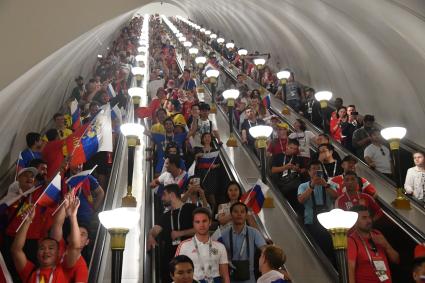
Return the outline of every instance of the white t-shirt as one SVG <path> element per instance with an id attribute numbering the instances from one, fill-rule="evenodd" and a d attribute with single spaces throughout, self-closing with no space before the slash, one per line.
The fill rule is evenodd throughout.
<path id="1" fill-rule="evenodd" d="M 180 180 L 181 180 L 185 177 L 186 173 L 187 172 L 183 170 L 182 169 L 181 174 L 179 174 L 175 179 L 171 173 L 167 172 L 162 173 L 158 178 L 159 183 L 164 185 L 165 186 L 169 185 L 170 184 L 178 184 Z"/>
<path id="2" fill-rule="evenodd" d="M 416 198 L 420 200 L 423 200 L 425 187 L 425 172 L 420 170 L 416 165 L 415 167 L 409 168 L 406 175 L 405 183 L 404 187 L 407 193 L 412 194 Z"/>
<path id="3" fill-rule="evenodd" d="M 314 133 L 310 131 L 306 131 L 302 133 L 300 133 L 294 132 L 289 135 L 289 139 L 297 139 L 300 144 L 299 149 L 300 153 L 299 156 L 310 158 L 310 146 L 314 145 L 313 144 L 313 141 L 315 137 Z"/>
<path id="4" fill-rule="evenodd" d="M 391 158 L 389 149 L 385 146 L 381 145 L 382 146 L 377 146 L 373 144 L 369 144 L 371 145 L 367 146 L 364 152 L 364 157 L 369 156 L 375 164 L 377 172 L 378 171 L 382 173 L 389 174 L 391 174 Z"/>
<path id="5" fill-rule="evenodd" d="M 212 133 L 213 131 L 217 131 L 217 126 L 215 122 L 209 119 L 205 120 L 198 119 L 197 122 L 197 130 L 194 136 L 192 146 L 195 147 L 202 147 L 201 140 L 202 134 L 207 133 Z M 210 125 L 213 128 L 211 129 L 210 130 Z"/>
<path id="6" fill-rule="evenodd" d="M 194 279 L 196 280 L 211 279 L 216 277 L 220 277 L 219 268 L 219 264 L 228 264 L 227 252 L 225 246 L 221 243 L 210 239 L 208 242 L 205 243 L 199 242 L 195 235 L 194 237 L 181 242 L 176 251 L 176 255 L 186 255 L 193 261 L 194 265 Z M 195 241 L 198 248 L 198 251 L 195 245 Z M 211 252 L 210 249 L 210 244 L 211 246 Z"/>
<path id="7" fill-rule="evenodd" d="M 283 274 L 275 270 L 272 270 L 264 274 L 260 277 L 258 278 L 257 283 L 275 283 L 273 282 L 280 283 L 284 281 L 277 281 L 279 280 L 283 280 L 285 279 Z"/>

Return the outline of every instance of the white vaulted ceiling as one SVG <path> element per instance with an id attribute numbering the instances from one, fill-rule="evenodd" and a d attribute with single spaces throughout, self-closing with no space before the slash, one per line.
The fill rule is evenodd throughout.
<path id="1" fill-rule="evenodd" d="M 233 39 L 238 46 L 243 46 L 251 51 L 270 52 L 272 56 L 270 63 L 277 68 L 289 67 L 294 70 L 298 80 L 317 89 L 327 89 L 333 91 L 335 96 L 343 97 L 346 104 L 356 104 L 362 113 L 373 113 L 382 125 L 400 125 L 408 127 L 408 137 L 421 145 L 425 145 L 425 133 L 422 129 L 425 113 L 425 1 L 419 0 L 221 0 L 208 1 L 201 0 L 171 0 L 163 1 L 177 6 L 187 13 L 192 20 L 219 32 L 228 40 Z M 0 2 L 0 24 L 1 46 L 0 61 L 3 67 L 0 78 L 0 100 L 6 95 L 17 95 L 12 89 L 31 86 L 21 76 L 32 67 L 73 40 L 82 40 L 79 36 L 92 29 L 97 30 L 97 37 L 91 38 L 92 42 L 109 39 L 132 13 L 123 14 L 153 1 L 120 0 L 62 1 L 47 0 L 37 1 L 17 1 L 8 0 Z M 81 60 L 71 60 L 60 62 L 68 67 L 61 76 L 74 77 L 77 70 L 87 74 L 90 68 L 75 67 L 97 51 L 85 49 L 78 56 Z M 1 109 L 0 130 L 21 136 L 32 127 L 28 124 L 9 129 L 10 125 L 1 122 L 8 113 L 7 109 Z M 5 139 L 0 147 L 0 161 L 11 148 L 17 150 L 23 143 L 12 145 L 12 140 Z M 32 130 L 36 130 L 47 120 L 49 115 L 26 114 L 26 122 L 42 119 Z M 59 103 L 68 93 L 64 92 L 66 86 L 58 86 L 55 101 Z M 33 101 L 39 101 L 43 92 L 30 92 L 28 96 L 34 95 Z M 54 103 L 50 103 L 48 114 L 55 112 Z M 55 84 L 54 80 L 44 80 L 40 77 L 44 84 Z M 11 96 L 7 104 L 20 103 Z M 105 22 L 116 17 L 114 24 Z M 97 44 L 90 44 L 93 49 Z M 36 73 L 41 71 L 31 70 Z"/>

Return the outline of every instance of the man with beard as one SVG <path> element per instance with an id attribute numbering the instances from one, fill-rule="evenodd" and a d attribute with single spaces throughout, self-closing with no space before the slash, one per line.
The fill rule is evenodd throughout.
<path id="1" fill-rule="evenodd" d="M 35 177 L 35 186 L 46 185 L 48 180 L 47 179 L 47 162 L 46 162 L 41 159 L 34 159 L 29 163 L 29 167 L 33 167 L 37 169 L 38 172 Z"/>
<path id="2" fill-rule="evenodd" d="M 149 233 L 148 242 L 148 249 L 150 250 L 159 244 L 161 250 L 162 256 L 161 258 L 164 269 L 168 266 L 169 261 L 173 258 L 177 248 L 181 241 L 186 239 L 194 234 L 194 230 L 192 226 L 191 216 L 196 206 L 192 204 L 186 204 L 182 202 L 180 193 L 181 191 L 177 184 L 172 184 L 165 186 L 163 195 L 162 196 L 162 201 L 165 207 L 170 207 L 170 210 L 163 214 L 160 218 L 157 224 L 153 226 Z M 163 282 L 171 282 L 170 277 L 170 273 L 167 269 L 161 271 Z M 159 242 L 155 239 L 160 235 Z"/>

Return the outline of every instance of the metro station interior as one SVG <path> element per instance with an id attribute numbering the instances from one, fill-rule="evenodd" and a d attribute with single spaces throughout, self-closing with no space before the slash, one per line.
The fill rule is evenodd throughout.
<path id="1" fill-rule="evenodd" d="M 418 0 L 218 0 L 210 1 L 188 0 L 150 1 L 146 0 L 38 1 L 24 2 L 7 0 L 0 2 L 1 63 L 0 90 L 0 126 L 3 142 L 0 148 L 0 282 L 124 282 L 128 283 L 231 282 L 350 282 L 425 282 L 425 133 L 422 129 L 425 118 L 425 36 L 425 2 Z M 192 269 L 189 275 L 178 275 L 177 268 L 187 245 L 194 244 L 193 252 L 188 254 Z M 268 249 L 282 252 L 279 267 L 273 268 Z M 224 248 L 224 258 L 215 263 L 216 250 L 211 251 L 212 242 Z M 196 218 L 200 213 L 209 216 L 206 235 Z M 240 261 L 247 263 L 246 277 L 238 281 Z M 196 244 L 203 234 L 205 241 L 206 256 L 200 253 Z M 276 270 L 281 281 L 265 280 L 271 269 Z M 42 248 L 50 242 L 56 243 L 47 254 Z M 233 245 L 240 247 L 239 258 L 233 251 Z M 240 218 L 244 232 L 236 232 Z M 238 214 L 238 205 L 247 209 Z"/>

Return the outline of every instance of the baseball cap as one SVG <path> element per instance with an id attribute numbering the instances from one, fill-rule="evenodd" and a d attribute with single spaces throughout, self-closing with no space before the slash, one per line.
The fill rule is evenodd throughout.
<path id="1" fill-rule="evenodd" d="M 34 167 L 25 167 L 27 168 L 23 168 L 18 172 L 17 177 L 18 177 L 24 173 L 27 172 L 32 172 L 35 177 L 38 173 L 38 170 Z"/>
<path id="2" fill-rule="evenodd" d="M 289 127 L 287 123 L 285 123 L 281 122 L 281 123 L 276 124 L 277 127 L 283 129 L 284 128 L 285 129 L 289 129 Z"/>

